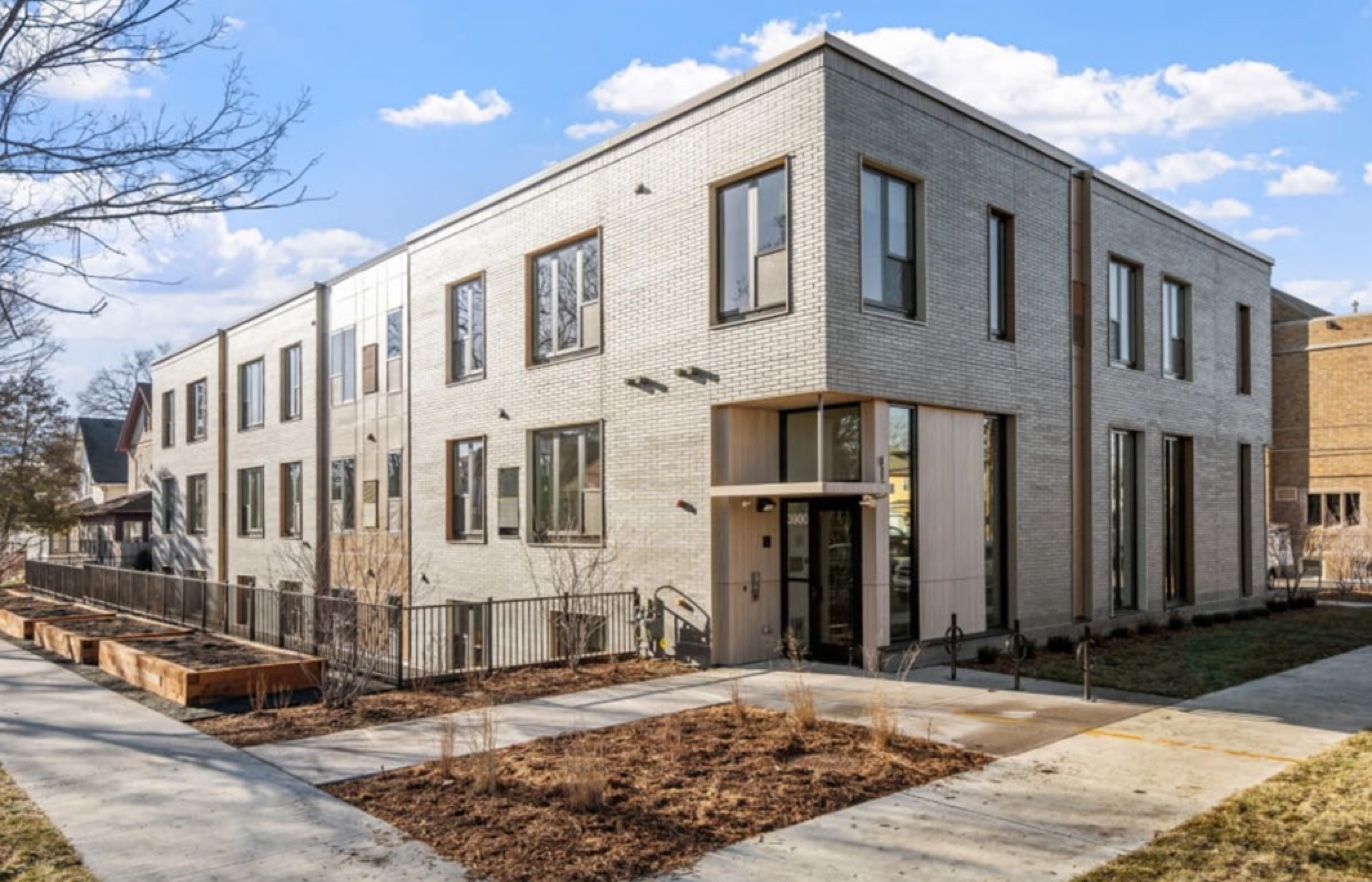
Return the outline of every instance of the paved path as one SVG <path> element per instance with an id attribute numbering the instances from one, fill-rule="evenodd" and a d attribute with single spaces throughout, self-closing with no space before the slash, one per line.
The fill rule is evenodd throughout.
<path id="1" fill-rule="evenodd" d="M 466 879 L 463 871 L 384 823 L 251 756 L 0 640 L 0 765 L 67 836 L 100 882 L 242 882 L 295 882 L 324 879 L 341 882 Z"/>
<path id="2" fill-rule="evenodd" d="M 1176 705 L 1151 710 L 999 761 L 974 772 L 857 806 L 718 851 L 675 879 L 720 880 L 764 879 L 779 882 L 834 882 L 850 879 L 1014 880 L 1018 882 L 1058 882 L 1136 848 L 1241 789 L 1246 788 L 1372 724 L 1372 703 L 1367 700 L 1367 682 L 1372 669 L 1372 646 Z"/>

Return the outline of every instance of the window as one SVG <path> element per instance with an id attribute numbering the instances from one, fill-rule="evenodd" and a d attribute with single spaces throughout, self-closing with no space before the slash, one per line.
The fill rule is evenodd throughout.
<path id="1" fill-rule="evenodd" d="M 203 379 L 187 385 L 187 438 L 188 442 L 200 441 L 206 439 L 208 418 L 207 381 Z"/>
<path id="2" fill-rule="evenodd" d="M 456 541 L 474 541 L 484 539 L 485 531 L 484 438 L 449 441 L 448 446 L 450 498 L 448 539 Z"/>
<path id="3" fill-rule="evenodd" d="M 174 428 L 175 424 L 174 389 L 163 393 L 161 401 L 162 407 L 162 435 L 161 444 L 165 448 L 174 446 L 175 436 Z"/>
<path id="4" fill-rule="evenodd" d="M 910 407 L 891 406 L 889 410 L 888 475 L 892 490 L 889 499 L 889 521 L 888 530 L 890 577 L 890 642 L 917 639 L 918 566 L 916 532 L 916 410 Z"/>
<path id="5" fill-rule="evenodd" d="M 260 358 L 239 366 L 239 430 L 244 430 L 260 427 L 264 424 L 264 361 Z"/>
<path id="6" fill-rule="evenodd" d="M 1013 340 L 1014 312 L 1014 215 L 991 208 L 988 217 L 988 293 L 989 334 L 993 339 Z"/>
<path id="7" fill-rule="evenodd" d="M 916 279 L 918 185 L 865 167 L 861 174 L 861 285 L 863 300 L 867 305 L 921 319 L 923 311 Z"/>
<path id="8" fill-rule="evenodd" d="M 1163 280 L 1163 372 L 1166 377 L 1177 379 L 1189 379 L 1191 375 L 1190 331 L 1191 327 L 1191 299 L 1189 286 L 1172 280 Z"/>
<path id="9" fill-rule="evenodd" d="M 163 533 L 169 534 L 175 530 L 176 482 L 174 478 L 164 478 L 161 482 L 162 522 Z"/>
<path id="10" fill-rule="evenodd" d="M 784 307 L 788 300 L 788 249 L 787 170 L 783 166 L 719 188 L 715 194 L 718 229 L 718 254 L 715 309 L 718 318 L 726 319 L 773 307 Z"/>
<path id="11" fill-rule="evenodd" d="M 1008 625 L 1007 512 L 1007 419 L 998 415 L 986 415 L 984 419 L 983 458 L 983 486 L 985 578 L 986 629 L 1004 628 Z"/>
<path id="12" fill-rule="evenodd" d="M 363 528 L 368 529 L 377 529 L 379 525 L 379 481 L 374 479 L 362 481 L 362 496 Z"/>
<path id="13" fill-rule="evenodd" d="M 187 481 L 187 509 L 186 513 L 187 533 L 194 535 L 204 535 L 207 531 L 207 515 L 208 507 L 207 476 L 203 474 L 188 476 Z"/>
<path id="14" fill-rule="evenodd" d="M 1141 315 L 1138 292 L 1138 267 L 1118 260 L 1111 260 L 1108 265 L 1109 278 L 1108 285 L 1109 358 L 1112 363 L 1138 369 L 1142 367 L 1139 349 L 1139 329 Z"/>
<path id="15" fill-rule="evenodd" d="M 238 489 L 239 535 L 246 536 L 261 536 L 263 532 L 263 519 L 264 473 L 262 467 L 238 470 Z"/>
<path id="16" fill-rule="evenodd" d="M 362 358 L 363 394 L 369 394 L 377 392 L 379 388 L 378 369 L 378 344 L 368 344 L 363 347 Z"/>
<path id="17" fill-rule="evenodd" d="M 303 363 L 302 348 L 299 343 L 281 350 L 281 375 L 282 381 L 281 404 L 282 408 L 281 417 L 282 422 L 300 419 L 303 414 Z"/>
<path id="18" fill-rule="evenodd" d="M 1139 510 L 1137 470 L 1138 450 L 1138 434 L 1131 432 L 1112 430 L 1110 450 L 1110 544 L 1112 607 L 1114 611 L 1139 609 L 1138 581 L 1139 561 Z"/>
<path id="19" fill-rule="evenodd" d="M 331 521 L 333 532 L 350 531 L 355 528 L 355 460 L 351 457 L 332 460 L 331 466 Z"/>
<path id="20" fill-rule="evenodd" d="M 356 396 L 356 327 L 349 327 L 333 332 L 330 338 L 330 356 L 329 363 L 331 404 L 337 405 L 354 401 Z"/>
<path id="21" fill-rule="evenodd" d="M 601 338 L 599 240 L 598 233 L 536 256 L 532 259 L 534 320 L 533 325 L 533 362 L 545 362 L 561 354 L 599 348 Z"/>
<path id="22" fill-rule="evenodd" d="M 1335 493 L 1308 493 L 1307 498 L 1307 525 L 1328 527 L 1341 526 L 1359 526 L 1361 522 L 1361 493 Z"/>
<path id="23" fill-rule="evenodd" d="M 403 508 L 402 504 L 403 488 L 403 452 L 398 450 L 388 451 L 387 460 L 387 517 L 389 530 L 393 532 L 400 532 L 403 527 Z"/>
<path id="24" fill-rule="evenodd" d="M 1251 394 L 1251 311 L 1249 306 L 1240 303 L 1237 308 L 1237 341 L 1236 345 L 1237 371 L 1237 390 L 1239 394 L 1247 395 Z"/>
<path id="25" fill-rule="evenodd" d="M 1239 485 L 1238 491 L 1240 592 L 1241 596 L 1250 596 L 1252 592 L 1252 572 L 1253 568 L 1252 551 L 1252 446 L 1247 444 L 1240 444 L 1238 469 Z"/>
<path id="26" fill-rule="evenodd" d="M 519 533 L 519 467 L 505 467 L 497 470 L 498 498 L 498 535 L 504 537 L 517 537 Z"/>
<path id="27" fill-rule="evenodd" d="M 453 285 L 449 289 L 450 354 L 448 379 L 453 382 L 479 375 L 484 372 L 484 277 L 478 277 Z"/>
<path id="28" fill-rule="evenodd" d="M 401 358 L 403 350 L 403 309 L 397 308 L 388 312 L 386 316 L 386 328 L 387 332 L 386 341 L 387 349 L 386 353 L 388 361 Z"/>
<path id="29" fill-rule="evenodd" d="M 860 409 L 856 404 L 824 408 L 823 413 L 823 438 L 819 437 L 820 411 L 814 409 L 782 413 L 782 447 L 783 481 L 844 481 L 853 482 L 861 480 L 861 428 Z M 821 446 L 824 466 L 822 475 L 818 466 Z"/>
<path id="30" fill-rule="evenodd" d="M 531 465 L 533 503 L 531 533 L 535 541 L 563 540 L 570 541 L 593 541 L 603 536 L 602 462 L 601 426 L 597 423 L 535 432 L 533 436 L 533 461 Z"/>
<path id="31" fill-rule="evenodd" d="M 1169 605 L 1192 603 L 1191 566 L 1191 468 L 1190 439 L 1164 435 L 1163 442 L 1164 567 L 1164 598 Z"/>
<path id="32" fill-rule="evenodd" d="M 281 536 L 291 538 L 297 538 L 303 536 L 303 464 L 299 461 L 282 464 L 280 478 L 281 510 Z"/>

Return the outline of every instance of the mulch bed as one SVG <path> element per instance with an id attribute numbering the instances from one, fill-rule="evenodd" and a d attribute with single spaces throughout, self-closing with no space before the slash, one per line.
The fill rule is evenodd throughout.
<path id="1" fill-rule="evenodd" d="M 46 604 L 27 606 L 10 606 L 5 609 L 10 612 L 27 619 L 54 620 L 74 616 L 84 616 L 99 615 L 101 611 L 93 608 L 73 605 Z"/>
<path id="2" fill-rule="evenodd" d="M 433 685 L 421 689 L 384 691 L 361 696 L 349 708 L 327 708 L 318 704 L 272 709 L 256 713 L 229 713 L 193 722 L 197 729 L 239 747 L 297 739 L 483 707 L 687 673 L 693 668 L 665 660 L 631 660 L 612 662 L 582 663 L 575 675 L 565 666 L 527 668 L 497 672 L 482 680 L 475 678 Z"/>
<path id="3" fill-rule="evenodd" d="M 726 705 L 646 720 L 618 727 L 542 739 L 491 753 L 454 758 L 447 773 L 439 762 L 326 787 L 328 791 L 390 823 L 482 876 L 501 882 L 582 882 L 629 879 L 688 867 L 703 856 L 735 842 L 986 764 L 992 757 L 922 739 L 897 736 L 883 749 L 874 748 L 868 728 L 825 720 L 801 731 L 783 714 L 748 707 L 741 720 L 733 706 Z M 596 770 L 607 779 L 600 808 L 573 809 L 568 798 L 569 767 Z M 478 789 L 473 781 L 498 762 L 495 792 Z"/>
<path id="4" fill-rule="evenodd" d="M 57 606 L 54 602 L 28 596 L 12 596 L 0 596 L 0 609 L 19 611 L 24 609 Z"/>
<path id="5" fill-rule="evenodd" d="M 213 635 L 196 633 L 182 636 L 163 637 L 131 641 L 127 645 L 193 670 L 199 670 L 294 661 L 297 657 L 247 643 L 242 643 Z"/>
<path id="6" fill-rule="evenodd" d="M 60 626 L 63 631 L 93 637 L 116 637 L 128 635 L 156 635 L 163 634 L 174 635 L 187 629 L 124 616 L 117 616 L 109 618 L 89 619 L 74 622 L 62 623 Z"/>

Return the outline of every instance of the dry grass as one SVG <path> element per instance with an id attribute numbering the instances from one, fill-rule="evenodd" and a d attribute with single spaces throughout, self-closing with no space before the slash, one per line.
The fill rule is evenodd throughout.
<path id="1" fill-rule="evenodd" d="M 1364 732 L 1268 781 L 1240 793 L 1137 850 L 1077 878 L 1075 882 L 1263 882 L 1292 879 L 1314 882 L 1372 879 L 1372 732 Z"/>
<path id="2" fill-rule="evenodd" d="M 789 705 L 788 719 L 799 731 L 807 731 L 815 726 L 819 718 L 816 703 L 812 689 L 803 674 L 797 673 L 785 689 L 785 695 Z"/>
<path id="3" fill-rule="evenodd" d="M 603 752 L 592 745 L 584 743 L 574 747 L 568 752 L 564 766 L 565 777 L 563 787 L 569 808 L 573 811 L 584 812 L 599 810 L 604 806 L 610 777 Z"/>
<path id="4" fill-rule="evenodd" d="M 681 718 L 674 714 L 662 717 L 661 730 L 661 740 L 664 754 L 671 763 L 679 763 L 685 757 L 685 746 Z"/>
<path id="5" fill-rule="evenodd" d="M 467 724 L 465 736 L 472 767 L 472 787 L 475 792 L 490 794 L 495 793 L 500 784 L 499 765 L 496 751 L 497 743 L 497 728 L 493 709 L 488 706 L 476 716 L 475 721 Z"/>
<path id="6" fill-rule="evenodd" d="M 9 777 L 0 768 L 0 879 L 4 882 L 96 882 L 95 878 L 84 866 L 71 846 Z"/>
<path id="7" fill-rule="evenodd" d="M 746 722 L 748 715 L 748 706 L 741 693 L 739 684 L 736 680 L 731 682 L 729 696 L 729 706 L 736 725 L 741 725 Z"/>
<path id="8" fill-rule="evenodd" d="M 879 752 L 887 750 L 897 734 L 896 724 L 887 704 L 884 692 L 878 688 L 873 691 L 868 703 L 867 714 L 869 719 L 870 737 L 872 749 Z"/>
<path id="9" fill-rule="evenodd" d="M 259 714 L 267 709 L 269 698 L 273 691 L 264 675 L 259 675 L 251 681 L 249 699 L 251 713 Z"/>
<path id="10" fill-rule="evenodd" d="M 456 754 L 457 724 L 452 718 L 441 720 L 439 736 L 439 758 L 437 762 L 438 771 L 444 778 L 452 778 Z"/>

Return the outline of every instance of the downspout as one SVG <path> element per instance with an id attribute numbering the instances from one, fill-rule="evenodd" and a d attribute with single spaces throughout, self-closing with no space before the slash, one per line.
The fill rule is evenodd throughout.
<path id="1" fill-rule="evenodd" d="M 318 594 L 332 586 L 330 534 L 330 437 L 331 395 L 329 371 L 329 339 L 328 286 L 317 282 L 314 286 L 316 316 L 315 321 L 316 388 L 315 392 L 316 460 L 315 468 L 316 484 L 315 495 L 316 510 L 314 590 Z"/>
<path id="2" fill-rule="evenodd" d="M 230 379 L 228 372 L 227 334 L 224 330 L 216 330 L 219 386 L 218 391 L 218 427 L 217 450 L 218 507 L 217 532 L 218 582 L 229 582 L 229 520 L 228 455 L 229 421 L 227 410 L 228 390 Z"/>

